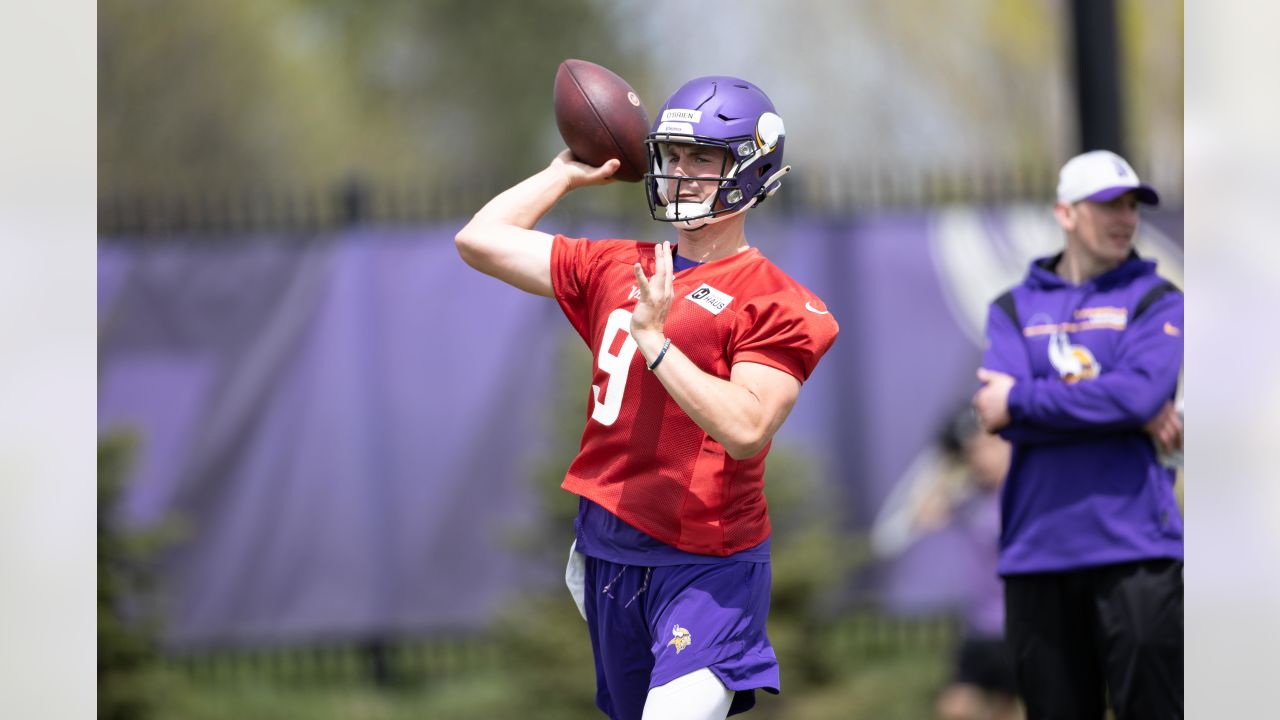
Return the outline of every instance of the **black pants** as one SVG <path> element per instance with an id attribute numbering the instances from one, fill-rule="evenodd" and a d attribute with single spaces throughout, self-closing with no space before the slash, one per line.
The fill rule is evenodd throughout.
<path id="1" fill-rule="evenodd" d="M 1015 575 L 1005 577 L 1006 635 L 1014 653 L 1018 688 L 1026 706 L 1029 720 L 1059 719 L 1102 720 L 1108 692 L 1117 720 L 1171 720 L 1183 717 L 1183 594 L 1182 561 L 1164 559 L 1121 564 L 1068 572 Z"/>

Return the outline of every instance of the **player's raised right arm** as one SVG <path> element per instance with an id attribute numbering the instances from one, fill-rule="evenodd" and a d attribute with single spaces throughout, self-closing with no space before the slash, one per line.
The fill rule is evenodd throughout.
<path id="1" fill-rule="evenodd" d="M 597 169 L 572 160 L 567 149 L 556 157 L 547 168 L 503 192 L 487 203 L 455 237 L 455 243 L 460 255 L 470 266 L 527 292 L 548 297 L 554 297 L 550 265 L 552 236 L 532 228 L 568 192 L 579 187 L 608 183 L 620 164 L 615 158 Z"/>

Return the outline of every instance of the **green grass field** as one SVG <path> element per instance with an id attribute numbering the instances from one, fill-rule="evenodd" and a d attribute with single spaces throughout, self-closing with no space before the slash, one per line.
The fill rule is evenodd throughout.
<path id="1" fill-rule="evenodd" d="M 570 685 L 582 685 L 583 692 L 569 703 L 562 697 L 553 704 L 535 692 L 515 692 L 510 676 L 501 670 L 477 671 L 408 688 L 380 689 L 366 682 L 342 682 L 315 686 L 248 678 L 232 682 L 195 680 L 176 670 L 159 671 L 154 679 L 164 700 L 154 717 L 169 720 L 292 720 L 305 717 L 311 720 L 419 720 L 423 718 L 468 720 L 478 717 L 529 717 L 594 718 L 604 717 L 592 705 L 591 674 L 588 666 L 585 683 L 568 679 Z M 873 658 L 861 658 L 827 684 L 794 691 L 788 689 L 779 697 L 760 693 L 752 717 L 815 720 L 858 717 L 917 719 L 931 717 L 933 694 L 947 674 L 947 659 L 922 651 L 910 651 Z M 583 673 L 583 668 L 565 668 L 564 673 Z"/>
<path id="2" fill-rule="evenodd" d="M 313 720 L 469 719 L 479 717 L 583 719 L 604 717 L 593 706 L 594 679 L 587 639 L 568 609 L 556 622 L 506 633 L 501 640 L 477 641 L 470 650 L 462 640 L 423 653 L 423 646 L 402 645 L 390 652 L 394 667 L 404 668 L 390 686 L 380 688 L 367 678 L 362 657 L 356 649 L 335 650 L 306 659 L 282 655 L 230 655 L 164 664 L 147 677 L 156 717 L 163 720 L 291 720 L 304 717 Z M 808 639 L 782 632 L 775 640 L 782 660 L 784 691 L 779 697 L 761 693 L 751 717 L 762 719 L 815 720 L 857 717 L 912 720 L 931 717 L 934 694 L 946 679 L 955 627 L 947 621 L 901 622 L 863 615 L 847 618 Z"/>

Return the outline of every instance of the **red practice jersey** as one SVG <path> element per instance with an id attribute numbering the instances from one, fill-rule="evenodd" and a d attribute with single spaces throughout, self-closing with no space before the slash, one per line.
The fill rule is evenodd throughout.
<path id="1" fill-rule="evenodd" d="M 755 546 L 768 537 L 771 529 L 762 485 L 767 446 L 752 459 L 735 460 L 682 410 L 647 366 L 628 329 L 639 295 L 632 266 L 639 261 L 648 277 L 655 271 L 655 249 L 653 244 L 620 240 L 591 241 L 555 236 L 550 265 L 555 296 L 568 319 L 593 352 L 594 362 L 586 425 L 578 455 L 569 468 L 562 488 L 598 503 L 629 524 L 663 542 L 687 552 L 724 556 Z M 678 273 L 674 278 L 674 300 L 664 327 L 665 335 L 701 370 L 728 380 L 733 363 L 752 362 L 770 366 L 805 381 L 838 334 L 838 325 L 821 301 L 753 248 Z"/>

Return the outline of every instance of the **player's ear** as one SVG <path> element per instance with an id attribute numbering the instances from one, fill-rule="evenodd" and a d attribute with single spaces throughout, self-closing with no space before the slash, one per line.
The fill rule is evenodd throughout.
<path id="1" fill-rule="evenodd" d="M 1062 229 L 1067 232 L 1072 232 L 1075 228 L 1077 221 L 1077 209 L 1074 204 L 1058 201 L 1054 207 L 1054 215 Z"/>

